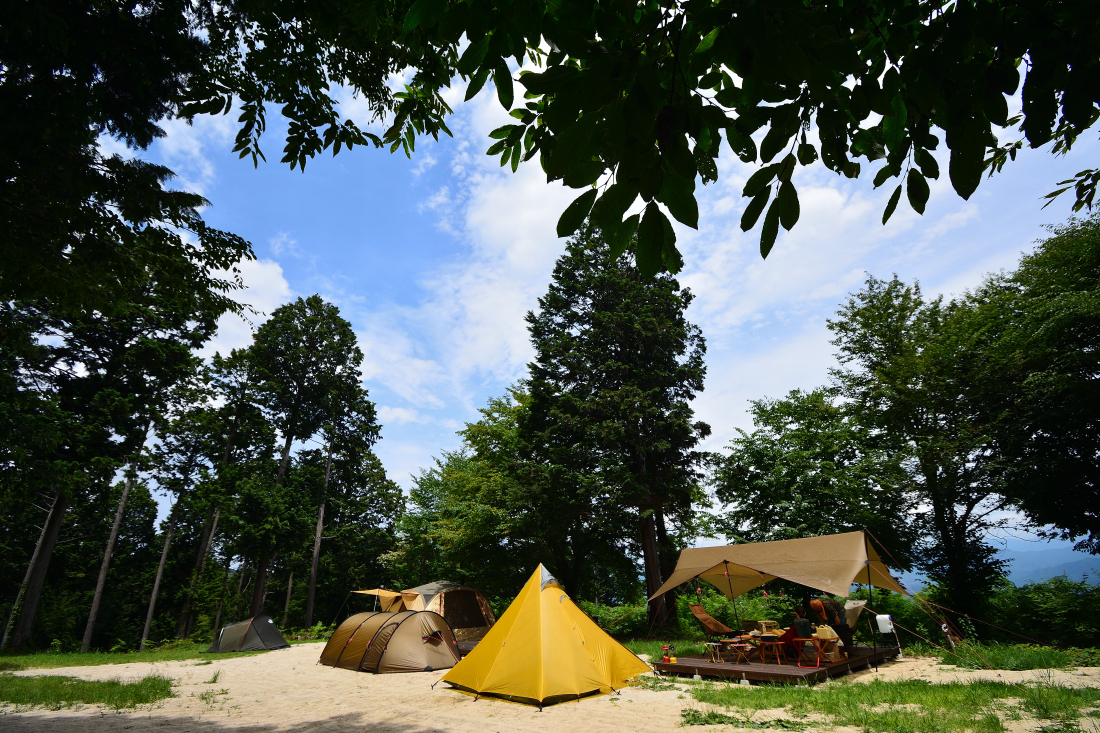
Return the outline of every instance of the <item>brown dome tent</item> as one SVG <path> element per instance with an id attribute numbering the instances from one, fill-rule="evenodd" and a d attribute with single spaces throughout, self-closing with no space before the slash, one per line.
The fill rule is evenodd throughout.
<path id="1" fill-rule="evenodd" d="M 380 612 L 367 612 L 354 615 L 342 622 L 330 638 L 320 658 L 322 664 L 346 669 L 379 673 L 431 671 L 452 668 L 460 657 L 453 634 L 443 617 L 436 613 L 425 611 L 403 611 L 398 613 Z"/>
<path id="2" fill-rule="evenodd" d="M 419 611 L 431 611 L 442 615 L 453 632 L 457 642 L 479 641 L 496 622 L 495 616 L 480 590 L 445 581 L 437 581 L 398 592 L 379 589 L 353 592 L 378 596 L 382 610 L 392 612 L 408 610 Z"/>
<path id="3" fill-rule="evenodd" d="M 227 625 L 221 630 L 205 653 L 248 651 L 287 648 L 290 646 L 281 634 L 269 615 L 261 614 L 247 620 Z"/>

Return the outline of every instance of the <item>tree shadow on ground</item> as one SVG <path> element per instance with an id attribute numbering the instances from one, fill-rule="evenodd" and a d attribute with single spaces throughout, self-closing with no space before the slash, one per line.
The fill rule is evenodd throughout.
<path id="1" fill-rule="evenodd" d="M 190 733 L 272 733 L 288 730 L 287 725 L 265 724 L 241 725 L 239 718 L 215 719 L 207 717 L 153 715 L 140 713 L 105 711 L 99 714 L 55 715 L 38 711 L 0 714 L 4 732 L 43 733 L 88 733 L 89 729 L 94 729 L 96 733 L 113 733 L 117 731 L 186 731 Z M 381 720 L 363 713 L 348 713 L 321 720 L 302 722 L 289 728 L 293 730 L 308 730 L 312 733 L 342 733 L 367 729 L 374 733 L 447 733 L 441 729 L 405 721 Z"/>

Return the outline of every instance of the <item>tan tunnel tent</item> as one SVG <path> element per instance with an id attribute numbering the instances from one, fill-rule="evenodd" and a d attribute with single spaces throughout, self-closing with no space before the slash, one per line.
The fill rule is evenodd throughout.
<path id="1" fill-rule="evenodd" d="M 697 578 L 705 580 L 731 599 L 776 578 L 780 578 L 838 596 L 847 597 L 854 582 L 909 595 L 893 577 L 863 532 L 855 532 L 778 541 L 684 549 L 671 576 L 652 597 L 656 598 L 681 584 Z"/>
<path id="2" fill-rule="evenodd" d="M 405 610 L 400 612 L 367 612 L 353 615 L 340 624 L 328 641 L 320 658 L 320 664 L 358 671 L 385 673 L 430 671 L 452 668 L 460 657 L 451 630 L 442 616 L 434 612 Z"/>
<path id="3" fill-rule="evenodd" d="M 288 644 L 269 615 L 261 614 L 250 619 L 227 625 L 222 628 L 206 652 L 233 652 L 288 648 Z"/>
<path id="4" fill-rule="evenodd" d="M 481 640 L 496 621 L 495 616 L 480 590 L 445 581 L 436 582 L 397 592 L 379 589 L 354 592 L 378 596 L 381 610 L 395 612 L 406 610 L 419 611 L 432 611 L 443 616 L 454 634 L 456 640 L 461 642 Z"/>

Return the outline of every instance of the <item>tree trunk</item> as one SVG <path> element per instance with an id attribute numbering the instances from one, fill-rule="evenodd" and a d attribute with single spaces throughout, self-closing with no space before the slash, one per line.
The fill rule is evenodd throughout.
<path id="1" fill-rule="evenodd" d="M 92 639 L 95 624 L 108 572 L 113 550 L 124 514 L 127 501 L 133 482 L 133 464 L 131 461 L 130 469 L 127 473 L 122 492 L 103 557 L 88 619 L 80 650 L 81 654 L 89 651 Z"/>
<path id="2" fill-rule="evenodd" d="M 279 468 L 276 479 L 276 485 L 282 485 L 284 480 L 289 458 L 290 451 L 293 438 L 293 434 L 289 434 L 285 437 L 284 446 L 281 453 Z"/>
<path id="3" fill-rule="evenodd" d="M 307 599 L 304 627 L 308 629 L 312 626 L 312 622 L 315 593 L 323 528 L 325 505 L 327 498 L 327 491 L 331 474 L 333 445 L 330 437 L 323 492 L 316 525 L 311 570 Z"/>
<path id="4" fill-rule="evenodd" d="M 282 628 L 286 630 L 288 621 L 289 609 L 292 593 L 294 574 L 292 570 L 289 576 L 286 597 L 284 608 L 284 614 L 282 622 Z"/>
<path id="5" fill-rule="evenodd" d="M 266 556 L 260 558 L 256 570 L 256 574 L 253 595 L 250 610 L 250 616 L 253 617 L 263 612 L 265 596 L 266 571 L 271 558 Z"/>
<path id="6" fill-rule="evenodd" d="M 653 595 L 660 587 L 662 583 L 659 562 L 659 558 L 656 537 L 654 514 L 650 512 L 640 521 L 640 531 L 647 591 L 647 598 Z M 648 603 L 649 620 L 651 628 L 659 620 L 663 607 L 663 598 L 658 598 Z"/>
<path id="7" fill-rule="evenodd" d="M 657 548 L 658 552 L 660 576 L 662 580 L 670 577 L 674 571 L 678 555 L 675 549 L 669 541 L 667 529 L 663 510 L 659 508 L 654 512 Z M 677 601 L 677 589 L 673 589 L 662 597 L 662 603 L 669 608 L 675 608 Z M 671 613 L 671 621 L 679 629 L 679 622 L 675 615 Z"/>
<path id="8" fill-rule="evenodd" d="M 45 545 L 45 538 L 51 524 L 51 520 L 57 508 L 60 494 L 56 492 L 51 506 L 43 523 L 38 540 L 29 562 L 23 581 L 19 587 L 15 601 L 11 609 L 0 645 L 0 650 L 6 649 L 14 623 L 18 616 L 22 602 L 42 550 Z"/>
<path id="9" fill-rule="evenodd" d="M 177 511 L 180 502 L 178 498 L 170 512 L 169 524 L 167 529 L 164 543 L 149 603 L 146 619 L 140 644 L 139 651 L 145 651 L 150 632 L 157 598 L 165 564 L 175 526 Z"/>
<path id="10" fill-rule="evenodd" d="M 194 616 L 193 607 L 193 601 L 196 584 L 201 577 L 213 538 L 216 531 L 220 513 L 220 508 L 213 508 L 209 510 L 195 563 L 185 603 L 177 628 L 177 638 L 187 638 L 190 634 Z"/>
<path id="11" fill-rule="evenodd" d="M 37 557 L 33 558 L 33 564 L 28 573 L 28 579 L 22 607 L 19 614 L 11 644 L 12 648 L 18 648 L 30 637 L 37 606 L 43 590 L 47 571 L 53 551 L 56 546 L 65 513 L 69 504 L 69 497 L 59 492 L 56 496 L 43 533 L 40 539 L 40 546 L 36 550 Z"/>
<path id="12" fill-rule="evenodd" d="M 226 588 L 229 583 L 229 566 L 233 559 L 227 555 L 226 558 L 226 571 L 221 579 L 221 593 L 218 598 L 218 612 L 213 619 L 213 637 L 218 638 L 218 632 L 221 627 L 221 612 L 222 606 L 226 601 Z"/>

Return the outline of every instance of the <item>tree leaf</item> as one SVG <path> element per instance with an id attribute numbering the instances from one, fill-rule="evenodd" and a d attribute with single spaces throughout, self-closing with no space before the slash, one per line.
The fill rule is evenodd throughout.
<path id="1" fill-rule="evenodd" d="M 721 27 L 719 26 L 710 31 L 699 43 L 695 50 L 695 54 L 701 54 L 710 50 L 713 46 L 718 37 Z"/>
<path id="2" fill-rule="evenodd" d="M 511 109 L 514 98 L 513 80 L 505 59 L 500 59 L 497 63 L 494 70 L 494 83 L 496 87 L 499 101 L 505 109 Z"/>
<path id="3" fill-rule="evenodd" d="M 898 175 L 897 167 L 892 164 L 887 164 L 877 172 L 873 182 L 873 187 L 877 188 L 883 184 L 887 180 L 891 177 Z"/>
<path id="4" fill-rule="evenodd" d="M 760 150 L 760 157 L 763 162 L 770 162 L 774 156 L 784 148 L 788 143 L 793 133 L 782 127 L 777 126 L 777 123 L 773 122 L 769 131 L 761 143 Z"/>
<path id="5" fill-rule="evenodd" d="M 779 167 L 779 164 L 773 164 L 764 167 L 752 174 L 746 183 L 743 190 L 743 196 L 755 197 L 765 186 L 773 180 Z"/>
<path id="6" fill-rule="evenodd" d="M 672 274 L 676 274 L 682 269 L 683 263 L 683 259 L 676 246 L 676 237 L 670 221 L 664 217 L 664 240 L 662 252 L 662 259 L 667 270 Z"/>
<path id="7" fill-rule="evenodd" d="M 671 214 L 680 222 L 697 230 L 699 214 L 698 205 L 690 186 L 689 182 L 676 175 L 670 173 L 665 175 L 658 199 L 667 206 Z"/>
<path id="8" fill-rule="evenodd" d="M 765 189 L 761 190 L 750 202 L 743 214 L 740 225 L 742 230 L 747 232 L 754 227 L 770 196 L 772 187 L 769 184 Z"/>
<path id="9" fill-rule="evenodd" d="M 782 225 L 786 230 L 790 231 L 796 223 L 800 215 L 800 206 L 795 187 L 790 181 L 786 181 L 780 186 L 777 197 L 777 202 L 780 207 L 780 221 Z"/>
<path id="10" fill-rule="evenodd" d="M 490 71 L 489 66 L 482 66 L 472 77 L 467 89 L 465 96 L 465 101 L 468 101 L 481 91 L 489 75 Z"/>
<path id="11" fill-rule="evenodd" d="M 462 74 L 467 76 L 473 73 L 482 63 L 487 53 L 491 39 L 490 35 L 486 34 L 479 41 L 470 44 L 459 60 L 456 69 Z"/>
<path id="12" fill-rule="evenodd" d="M 923 215 L 930 193 L 928 184 L 923 175 L 915 168 L 911 168 L 907 176 L 906 191 L 909 201 L 914 210 Z"/>
<path id="13" fill-rule="evenodd" d="M 926 178 L 938 179 L 939 175 L 939 168 L 938 163 L 932 154 L 924 148 L 916 149 L 915 157 L 917 162 Z"/>
<path id="14" fill-rule="evenodd" d="M 883 118 L 883 127 L 885 140 L 889 151 L 894 152 L 900 150 L 905 136 L 905 130 L 907 118 L 907 109 L 902 95 L 898 92 L 891 101 L 891 114 Z"/>
<path id="15" fill-rule="evenodd" d="M 816 149 L 812 144 L 803 143 L 798 146 L 797 156 L 798 155 L 798 162 L 804 166 L 808 166 L 817 160 L 818 155 Z"/>
<path id="16" fill-rule="evenodd" d="M 559 218 L 556 231 L 559 237 L 566 237 L 575 233 L 583 223 L 592 208 L 598 192 L 594 188 L 578 196 L 566 209 Z"/>
<path id="17" fill-rule="evenodd" d="M 629 246 L 638 228 L 640 215 L 634 214 L 619 224 L 608 241 L 609 243 L 610 254 L 613 260 L 616 259 L 623 254 Z"/>
<path id="18" fill-rule="evenodd" d="M 403 24 L 403 30 L 409 31 L 419 26 L 430 26 L 445 13 L 448 5 L 448 0 L 417 0 L 409 10 Z"/>
<path id="19" fill-rule="evenodd" d="M 777 237 L 780 217 L 780 202 L 778 197 L 771 205 L 765 217 L 761 233 L 760 244 L 760 251 L 762 258 L 766 259 L 773 247 Z"/>
<path id="20" fill-rule="evenodd" d="M 885 225 L 894 212 L 899 202 L 902 191 L 902 187 L 900 183 L 891 196 L 882 217 L 882 224 Z"/>
<path id="21" fill-rule="evenodd" d="M 640 272 L 644 277 L 651 278 L 657 274 L 662 266 L 665 235 L 665 225 L 667 218 L 655 202 L 650 202 L 646 207 L 638 231 L 638 242 L 636 252 L 636 262 Z"/>
<path id="22" fill-rule="evenodd" d="M 605 232 L 615 232 L 622 222 L 623 216 L 630 206 L 636 199 L 639 190 L 635 183 L 619 181 L 607 188 L 592 208 L 591 215 L 593 223 Z"/>

